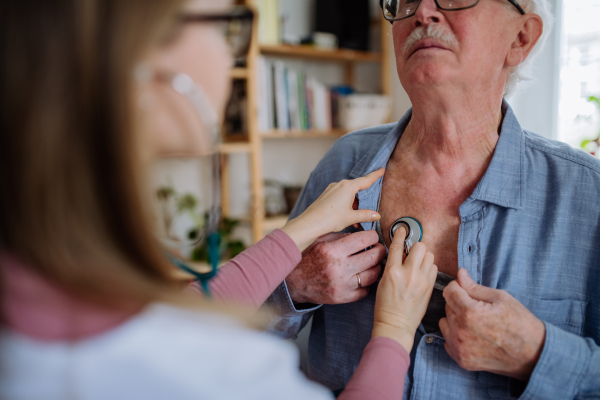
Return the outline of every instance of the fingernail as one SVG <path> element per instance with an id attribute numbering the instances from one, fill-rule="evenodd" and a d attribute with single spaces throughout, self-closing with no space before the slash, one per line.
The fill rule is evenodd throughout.
<path id="1" fill-rule="evenodd" d="M 375 214 L 372 214 L 372 218 L 375 222 L 376 221 L 380 220 L 381 216 L 377 213 L 373 213 Z"/>

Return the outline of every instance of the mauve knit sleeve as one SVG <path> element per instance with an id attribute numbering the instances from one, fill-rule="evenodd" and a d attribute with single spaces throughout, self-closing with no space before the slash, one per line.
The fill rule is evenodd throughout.
<path id="1" fill-rule="evenodd" d="M 392 339 L 383 337 L 377 337 L 371 339 L 364 351 L 360 362 L 352 378 L 338 399 L 343 400 L 375 399 L 382 400 L 397 400 L 403 398 L 405 377 L 410 365 L 410 357 L 406 350 L 397 342 Z"/>
<path id="2" fill-rule="evenodd" d="M 275 230 L 264 238 L 218 269 L 218 275 L 209 282 L 210 290 L 213 297 L 228 303 L 236 303 L 259 308 L 277 287 L 297 265 L 301 259 L 301 254 L 297 246 L 289 236 L 280 230 Z M 202 291 L 196 281 L 188 287 L 197 292 Z"/>

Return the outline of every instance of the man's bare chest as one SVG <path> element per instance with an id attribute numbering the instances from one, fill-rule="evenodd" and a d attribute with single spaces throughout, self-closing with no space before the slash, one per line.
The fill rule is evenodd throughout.
<path id="1" fill-rule="evenodd" d="M 423 243 L 427 246 L 427 250 L 434 254 L 439 271 L 456 277 L 458 269 L 458 261 L 457 250 L 460 221 L 458 210 L 460 203 L 446 190 L 437 190 L 429 185 L 386 176 L 383 183 L 378 213 L 382 215 L 381 226 L 386 245 L 390 245 L 389 231 L 393 222 L 402 217 L 412 217 L 418 220 L 423 228 Z"/>

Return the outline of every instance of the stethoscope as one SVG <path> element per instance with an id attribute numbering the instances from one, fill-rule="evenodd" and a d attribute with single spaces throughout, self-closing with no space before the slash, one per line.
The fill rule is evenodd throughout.
<path id="1" fill-rule="evenodd" d="M 210 280 L 214 278 L 217 274 L 219 261 L 220 261 L 220 234 L 217 232 L 212 232 L 207 237 L 208 250 L 211 269 L 209 272 L 203 273 L 198 272 L 190 267 L 182 260 L 170 253 L 166 254 L 172 264 L 187 273 L 191 275 L 199 282 L 204 293 L 208 297 L 210 297 L 210 290 L 208 284 Z"/>
<path id="2" fill-rule="evenodd" d="M 391 227 L 389 233 L 390 243 L 393 239 L 395 231 L 401 227 L 404 227 L 407 233 L 404 243 L 404 251 L 406 255 L 408 255 L 411 247 L 417 242 L 421 242 L 423 235 L 423 230 L 421 225 L 419 221 L 414 218 L 410 217 L 402 217 L 394 222 Z"/>
<path id="3" fill-rule="evenodd" d="M 167 257 L 172 264 L 194 277 L 200 284 L 206 296 L 210 298 L 209 281 L 217 275 L 218 267 L 220 260 L 220 251 L 221 237 L 219 231 L 221 216 L 221 154 L 217 151 L 210 152 L 212 164 L 212 182 L 211 205 L 207 220 L 202 230 L 198 233 L 198 237 L 185 244 L 196 248 L 206 239 L 211 270 L 205 273 L 201 273 L 192 268 L 184 261 L 170 252 L 167 252 Z M 221 141 L 219 117 L 209 98 L 201 85 L 193 81 L 191 77 L 185 74 L 166 71 L 155 72 L 148 70 L 146 66 L 142 65 L 139 71 L 142 79 L 148 79 L 152 76 L 169 85 L 177 92 L 187 97 L 197 112 L 202 124 L 209 135 L 209 139 L 215 150 Z M 168 242 L 168 239 L 163 238 L 163 242 Z"/>

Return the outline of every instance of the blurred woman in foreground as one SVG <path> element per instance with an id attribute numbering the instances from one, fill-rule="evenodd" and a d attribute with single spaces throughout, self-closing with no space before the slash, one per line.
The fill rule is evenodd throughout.
<path id="1" fill-rule="evenodd" d="M 146 182 L 152 161 L 164 154 L 205 151 L 211 135 L 190 101 L 177 90 L 173 77 L 191 76 L 220 116 L 226 102 L 231 59 L 217 22 L 231 20 L 227 3 L 221 0 L 197 0 L 187 3 L 180 0 L 73 0 L 30 2 L 13 0 L 3 3 L 0 15 L 0 128 L 0 287 L 2 318 L 0 337 L 0 399 L 196 399 L 200 398 L 311 399 L 331 398 L 328 390 L 306 380 L 298 369 L 297 355 L 289 345 L 250 328 L 249 324 L 222 306 L 182 295 L 170 277 L 173 269 L 156 241 L 148 204 Z M 413 338 L 428 303 L 436 273 L 432 255 L 416 244 L 403 264 L 403 235 L 397 234 L 378 290 L 373 337 L 353 378 L 341 398 L 400 398 Z M 301 251 L 322 235 L 356 223 L 377 219 L 380 215 L 370 210 L 352 210 L 353 197 L 381 177 L 384 171 L 376 171 L 366 177 L 333 185 L 304 213 L 223 267 L 211 287 L 216 298 L 245 305 L 254 312 L 301 259 Z"/>

